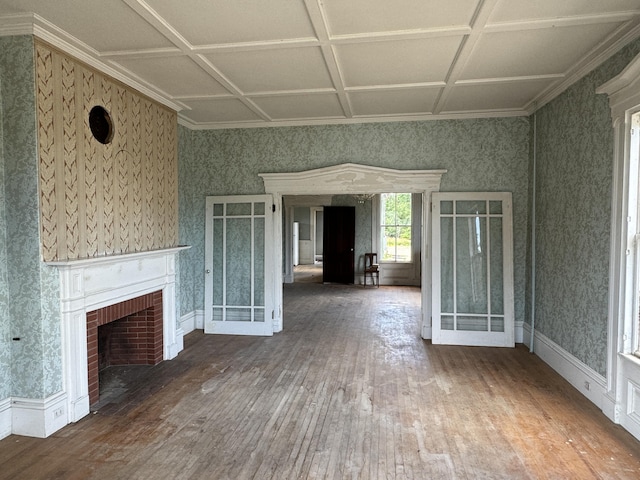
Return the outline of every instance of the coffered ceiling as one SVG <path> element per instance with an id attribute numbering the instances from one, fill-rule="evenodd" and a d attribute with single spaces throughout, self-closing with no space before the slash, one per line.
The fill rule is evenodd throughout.
<path id="1" fill-rule="evenodd" d="M 527 115 L 544 104 L 640 34 L 640 0 L 182 0 L 0 0 L 0 35 L 33 33 L 179 111 L 180 122 L 192 128 L 219 128 Z"/>

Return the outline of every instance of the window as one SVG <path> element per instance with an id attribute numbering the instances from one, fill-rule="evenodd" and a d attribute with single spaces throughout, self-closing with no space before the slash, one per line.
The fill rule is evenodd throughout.
<path id="1" fill-rule="evenodd" d="M 411 262 L 412 256 L 412 197 L 410 193 L 384 193 L 380 195 L 381 262 L 391 262 L 406 263 Z"/>
<path id="2" fill-rule="evenodd" d="M 640 185 L 640 82 L 640 56 L 638 56 L 617 76 L 599 87 L 595 92 L 609 95 L 614 132 L 612 195 L 611 212 L 612 240 L 611 244 L 608 328 L 608 351 L 606 395 L 602 396 L 603 410 L 609 418 L 631 432 L 636 438 L 640 439 L 640 404 L 638 400 L 640 392 L 640 365 L 636 356 L 640 340 L 640 284 L 640 226 L 640 205 L 639 201 Z"/>
<path id="3" fill-rule="evenodd" d="M 635 216 L 635 223 L 630 222 L 629 229 L 633 228 L 635 231 L 632 242 L 634 246 L 634 255 L 633 278 L 634 294 L 632 314 L 630 321 L 631 345 L 631 352 L 640 358 L 640 247 L 640 113 L 635 113 L 631 119 L 631 125 L 629 155 L 629 175 L 634 178 L 630 178 L 629 205 L 629 214 Z"/>

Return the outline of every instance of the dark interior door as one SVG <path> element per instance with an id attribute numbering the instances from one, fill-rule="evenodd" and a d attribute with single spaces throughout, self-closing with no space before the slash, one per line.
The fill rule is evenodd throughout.
<path id="1" fill-rule="evenodd" d="M 355 235 L 355 207 L 324 207 L 323 255 L 323 282 L 350 284 L 354 283 L 354 257 Z"/>

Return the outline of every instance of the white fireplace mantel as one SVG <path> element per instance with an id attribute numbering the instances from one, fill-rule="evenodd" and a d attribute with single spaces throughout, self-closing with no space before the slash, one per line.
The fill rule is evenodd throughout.
<path id="1" fill-rule="evenodd" d="M 163 295 L 163 360 L 175 358 L 183 348 L 183 333 L 177 328 L 176 313 L 176 291 L 175 284 L 176 270 L 175 255 L 190 246 L 181 246 L 165 249 L 68 261 L 47 262 L 47 265 L 58 267 L 60 280 L 60 305 L 62 328 L 63 368 L 63 387 L 66 394 L 66 415 L 57 415 L 55 429 L 81 419 L 90 412 L 88 383 L 86 313 L 162 289 Z M 61 416 L 67 421 L 61 422 Z"/>

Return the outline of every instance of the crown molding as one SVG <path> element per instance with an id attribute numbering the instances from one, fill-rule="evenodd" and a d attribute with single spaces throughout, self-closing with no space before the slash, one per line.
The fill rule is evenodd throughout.
<path id="1" fill-rule="evenodd" d="M 10 15 L 6 15 L 0 16 L 0 37 L 16 36 L 23 35 L 34 35 L 34 14 L 12 14 Z"/>
<path id="2" fill-rule="evenodd" d="M 564 81 L 551 88 L 525 106 L 525 109 L 530 115 L 560 95 L 567 89 L 610 58 L 627 44 L 640 36 L 640 24 L 632 25 L 628 22 L 614 33 L 612 37 L 617 37 L 615 41 L 605 49 L 597 47 L 588 55 L 583 63 L 568 73 Z"/>
<path id="3" fill-rule="evenodd" d="M 183 108 L 166 96 L 142 82 L 125 73 L 118 70 L 104 61 L 98 52 L 41 17 L 35 14 L 27 14 L 5 15 L 0 17 L 0 36 L 32 35 L 99 71 L 117 80 L 138 91 L 142 94 L 175 111 L 179 112 Z"/>
<path id="4" fill-rule="evenodd" d="M 228 123 L 195 123 L 183 117 L 178 112 L 178 123 L 183 126 L 192 130 L 207 130 L 263 128 L 292 127 L 334 125 L 375 123 L 391 123 L 444 120 L 466 120 L 496 118 L 525 117 L 530 115 L 529 111 L 518 109 L 505 110 L 470 112 L 461 113 L 451 112 L 439 114 L 431 114 L 396 116 L 379 116 L 343 118 L 332 118 L 291 120 L 251 121 Z"/>
<path id="5" fill-rule="evenodd" d="M 611 112 L 612 120 L 620 119 L 622 121 L 627 111 L 636 108 L 640 103 L 640 53 L 616 76 L 596 89 L 596 94 L 607 94 L 609 101 Z"/>

